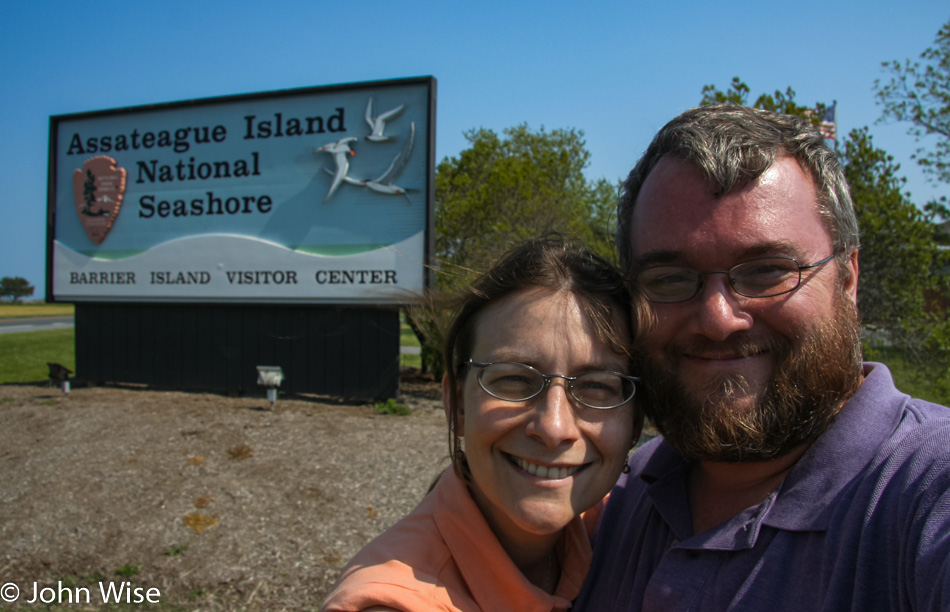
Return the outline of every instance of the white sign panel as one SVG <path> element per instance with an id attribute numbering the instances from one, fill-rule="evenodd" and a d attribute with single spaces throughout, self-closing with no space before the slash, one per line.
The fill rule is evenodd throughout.
<path id="1" fill-rule="evenodd" d="M 430 238 L 434 158 L 434 78 L 421 78 L 280 92 L 54 117 L 51 122 L 49 285 L 52 299 L 60 301 L 198 301 L 375 303 L 402 303 L 424 291 Z"/>

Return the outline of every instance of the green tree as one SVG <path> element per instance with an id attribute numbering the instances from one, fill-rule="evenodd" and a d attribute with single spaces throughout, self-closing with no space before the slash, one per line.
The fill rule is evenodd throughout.
<path id="1" fill-rule="evenodd" d="M 929 388 L 936 398 L 950 396 L 950 328 L 945 309 L 938 307 L 940 296 L 950 296 L 950 251 L 942 250 L 938 243 L 939 229 L 934 220 L 943 214 L 942 207 L 933 203 L 921 210 L 910 199 L 910 194 L 902 192 L 905 179 L 898 174 L 900 166 L 886 152 L 874 146 L 868 127 L 852 130 L 845 142 L 840 158 L 851 192 L 861 229 L 860 274 L 858 301 L 863 327 L 864 352 L 867 359 L 888 361 L 897 356 L 910 367 L 904 376 L 920 388 Z"/>
<path id="2" fill-rule="evenodd" d="M 15 304 L 21 298 L 34 295 L 35 287 L 29 284 L 27 280 L 21 277 L 3 277 L 0 281 L 0 298 L 11 298 Z"/>
<path id="3" fill-rule="evenodd" d="M 434 252 L 436 288 L 448 294 L 469 282 L 514 244 L 551 231 L 584 239 L 596 252 L 616 261 L 613 236 L 617 188 L 604 179 L 590 182 L 583 173 L 591 158 L 581 132 L 574 129 L 532 130 L 526 124 L 506 129 L 501 136 L 489 129 L 474 129 L 465 134 L 470 146 L 455 157 L 446 158 L 437 166 Z M 422 345 L 423 369 L 440 375 L 442 367 L 439 351 L 441 340 L 437 307 L 410 309 L 408 318 Z"/>
<path id="4" fill-rule="evenodd" d="M 881 121 L 892 120 L 911 123 L 908 133 L 914 135 L 918 142 L 929 136 L 937 137 L 933 150 L 919 148 L 915 158 L 923 168 L 939 181 L 950 183 L 950 20 L 938 32 L 933 46 L 925 50 L 920 56 L 920 61 L 912 62 L 908 59 L 902 63 L 897 60 L 881 64 L 892 76 L 885 84 L 879 79 L 874 82 L 875 94 L 883 109 Z"/>
<path id="5" fill-rule="evenodd" d="M 571 129 L 531 131 L 525 124 L 504 130 L 504 138 L 487 129 L 471 130 L 465 135 L 471 146 L 456 157 L 446 158 L 436 168 L 435 255 L 442 267 L 437 278 L 441 288 L 453 288 L 470 280 L 472 274 L 486 269 L 489 263 L 514 244 L 553 230 L 599 243 L 593 248 L 611 249 L 612 240 L 604 241 L 605 223 L 603 207 L 612 207 L 615 190 L 606 188 L 602 183 L 590 183 L 582 173 L 590 158 L 581 132 Z"/>
<path id="6" fill-rule="evenodd" d="M 931 216 L 919 208 L 901 190 L 906 180 L 898 175 L 899 165 L 884 151 L 874 146 L 868 127 L 852 130 L 845 142 L 840 158 L 854 200 L 862 235 L 860 262 L 859 302 L 864 324 L 878 328 L 894 328 L 896 324 L 906 323 L 923 315 L 926 310 L 926 295 L 940 290 L 945 278 L 932 272 L 940 267 L 943 256 L 935 241 L 935 228 Z"/>

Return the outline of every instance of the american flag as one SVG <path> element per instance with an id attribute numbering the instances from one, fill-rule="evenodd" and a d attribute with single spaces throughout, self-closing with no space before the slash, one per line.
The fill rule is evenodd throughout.
<path id="1" fill-rule="evenodd" d="M 825 139 L 836 141 L 837 132 L 836 125 L 836 100 L 832 105 L 828 106 L 822 119 L 819 129 Z"/>

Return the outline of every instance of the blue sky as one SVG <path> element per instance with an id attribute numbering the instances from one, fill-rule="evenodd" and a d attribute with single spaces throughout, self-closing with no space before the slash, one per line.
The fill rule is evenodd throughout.
<path id="1" fill-rule="evenodd" d="M 0 276 L 23 276 L 36 286 L 38 298 L 45 293 L 47 167 L 50 115 L 262 91 L 426 75 L 438 79 L 436 159 L 457 155 L 467 145 L 463 132 L 481 126 L 499 131 L 521 123 L 549 129 L 571 127 L 583 130 L 592 159 L 587 176 L 615 180 L 625 176 L 656 130 L 680 111 L 698 104 L 704 84 L 726 88 L 733 76 L 740 76 L 756 95 L 792 86 L 800 103 L 838 102 L 839 133 L 869 125 L 876 144 L 898 160 L 916 203 L 950 193 L 950 185 L 930 185 L 910 158 L 917 146 L 903 124 L 876 125 L 881 110 L 873 98 L 873 80 L 884 77 L 881 61 L 918 57 L 950 16 L 946 1 L 922 0 L 905 6 L 876 0 L 784 3 L 679 1 L 417 2 L 233 1 L 45 1 L 0 3 L 0 20 L 5 26 L 0 42 L 0 210 Z"/>

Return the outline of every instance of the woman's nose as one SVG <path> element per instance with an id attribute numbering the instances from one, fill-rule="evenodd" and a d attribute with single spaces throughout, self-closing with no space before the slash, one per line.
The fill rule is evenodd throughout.
<path id="1" fill-rule="evenodd" d="M 562 379 L 555 379 L 550 381 L 546 390 L 538 397 L 531 420 L 527 425 L 527 435 L 540 439 L 545 445 L 553 448 L 565 442 L 573 441 L 579 437 L 574 410 L 566 381 Z"/>

